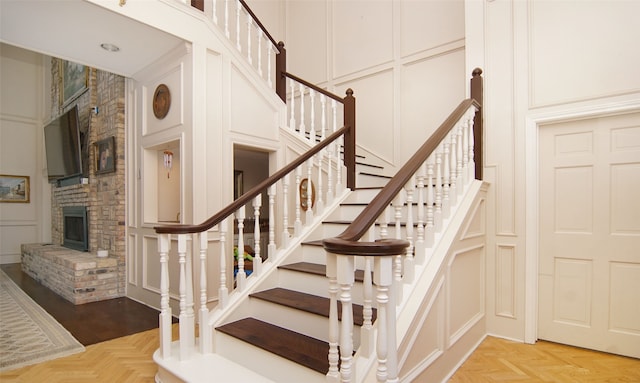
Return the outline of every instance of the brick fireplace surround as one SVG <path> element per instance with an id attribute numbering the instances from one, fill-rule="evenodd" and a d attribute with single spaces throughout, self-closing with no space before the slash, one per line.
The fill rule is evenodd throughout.
<path id="1" fill-rule="evenodd" d="M 22 244 L 22 269 L 43 284 L 73 303 L 78 304 L 124 296 L 126 292 L 125 205 L 124 142 L 125 130 L 125 80 L 121 76 L 87 67 L 87 90 L 74 100 L 64 106 L 60 101 L 60 76 L 61 60 L 52 57 L 52 117 L 59 116 L 74 106 L 78 106 L 80 125 L 83 136 L 83 173 L 88 182 L 65 186 L 52 185 L 51 202 L 52 237 L 50 244 Z M 70 249 L 61 246 L 63 242 L 63 211 L 64 206 L 83 206 L 87 208 L 89 249 L 85 252 Z M 115 172 L 95 175 L 95 142 L 115 136 Z M 106 259 L 97 257 L 97 250 L 107 250 L 109 255 Z"/>

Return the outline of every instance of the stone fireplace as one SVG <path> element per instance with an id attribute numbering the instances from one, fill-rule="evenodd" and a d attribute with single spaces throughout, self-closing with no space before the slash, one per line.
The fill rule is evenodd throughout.
<path id="1" fill-rule="evenodd" d="M 51 95 L 52 117 L 59 116 L 74 106 L 78 106 L 83 168 L 83 173 L 76 184 L 51 184 L 51 243 L 39 244 L 24 244 L 22 251 L 23 270 L 67 299 L 78 304 L 124 296 L 126 292 L 125 198 L 125 80 L 122 76 L 86 67 L 86 90 L 70 102 L 61 102 L 61 73 L 62 60 L 53 57 L 51 63 L 52 80 Z M 114 170 L 96 174 L 96 143 L 114 137 Z M 109 255 L 105 258 L 97 257 L 98 250 L 106 250 Z"/>

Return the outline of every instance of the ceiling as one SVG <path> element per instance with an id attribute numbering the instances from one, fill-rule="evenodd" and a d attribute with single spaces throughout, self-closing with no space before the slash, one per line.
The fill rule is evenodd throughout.
<path id="1" fill-rule="evenodd" d="M 172 35 L 83 0 L 0 0 L 0 41 L 12 45 L 33 51 L 100 69 L 127 77 L 132 77 L 141 70 L 175 48 L 182 40 Z M 104 43 L 113 44 L 121 49 L 117 52 L 110 52 L 100 47 Z"/>

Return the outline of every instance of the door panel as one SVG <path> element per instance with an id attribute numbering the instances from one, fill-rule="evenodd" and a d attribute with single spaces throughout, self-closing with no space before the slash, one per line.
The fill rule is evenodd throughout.
<path id="1" fill-rule="evenodd" d="M 546 125 L 540 128 L 539 165 L 540 176 L 539 195 L 540 234 L 539 255 L 539 338 L 629 356 L 640 357 L 640 112 Z"/>

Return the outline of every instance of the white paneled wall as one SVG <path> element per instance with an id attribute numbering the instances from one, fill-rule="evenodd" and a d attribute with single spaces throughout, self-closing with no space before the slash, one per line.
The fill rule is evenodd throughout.
<path id="1" fill-rule="evenodd" d="M 47 182 L 46 170 L 44 166 L 43 136 L 41 130 L 44 119 L 44 95 L 43 87 L 45 74 L 49 69 L 44 67 L 44 56 L 12 46 L 0 44 L 0 76 L 1 80 L 0 99 L 0 174 L 9 175 L 30 176 L 30 203 L 0 203 L 0 263 L 14 263 L 20 261 L 20 244 L 49 241 L 51 235 L 50 188 Z"/>
<path id="2" fill-rule="evenodd" d="M 433 129 L 439 125 L 447 114 L 465 95 L 465 85 L 471 73 L 464 73 L 464 1 L 391 1 L 387 0 L 366 3 L 321 1 L 307 2 L 286 2 L 288 71 L 322 85 L 338 94 L 343 94 L 347 88 L 352 88 L 357 101 L 357 128 L 358 144 L 367 151 L 378 155 L 387 165 L 388 170 L 403 163 Z"/>

